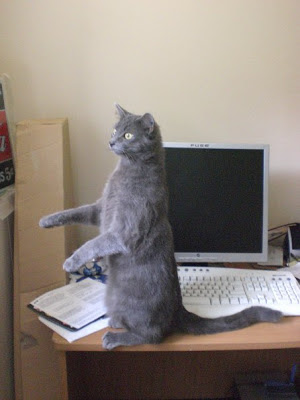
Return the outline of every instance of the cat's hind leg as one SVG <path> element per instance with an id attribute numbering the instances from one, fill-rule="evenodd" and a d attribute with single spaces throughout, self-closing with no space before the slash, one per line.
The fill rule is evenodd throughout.
<path id="1" fill-rule="evenodd" d="M 125 328 L 125 327 L 120 320 L 114 317 L 110 317 L 109 319 L 108 326 L 115 329 L 120 329 Z"/>
<path id="2" fill-rule="evenodd" d="M 107 332 L 103 335 L 102 340 L 102 346 L 106 349 L 110 350 L 116 347 L 121 346 L 132 346 L 144 344 L 157 344 L 161 342 L 165 336 L 164 332 L 159 325 L 151 325 L 145 326 L 139 325 L 137 328 L 131 329 L 127 331 L 119 332 Z"/>
<path id="3" fill-rule="evenodd" d="M 59 226 L 77 224 L 96 225 L 100 225 L 100 214 L 101 210 L 100 203 L 98 202 L 93 204 L 81 206 L 77 208 L 74 208 L 58 212 L 42 217 L 39 222 L 40 227 L 46 228 L 50 228 Z"/>
<path id="4" fill-rule="evenodd" d="M 104 334 L 102 338 L 102 347 L 108 350 L 111 350 L 119 346 L 133 346 L 143 344 L 147 344 L 152 343 L 152 344 L 161 342 L 162 338 L 157 338 L 157 340 L 148 340 L 144 337 L 135 334 L 135 333 L 127 331 L 125 332 L 111 332 L 109 331 Z"/>

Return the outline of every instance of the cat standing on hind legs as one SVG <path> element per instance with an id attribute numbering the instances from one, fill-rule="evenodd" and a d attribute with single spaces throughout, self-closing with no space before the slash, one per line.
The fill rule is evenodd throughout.
<path id="1" fill-rule="evenodd" d="M 159 128 L 151 114 L 147 113 L 141 116 L 130 113 L 116 105 L 119 116 L 109 143 L 112 151 L 119 156 L 118 164 L 105 186 L 102 197 L 95 203 L 60 212 L 44 217 L 40 221 L 40 226 L 46 228 L 71 224 L 97 225 L 100 229 L 100 234 L 76 250 L 64 263 L 64 269 L 69 272 L 75 271 L 84 263 L 94 258 L 105 258 L 109 272 L 106 295 L 107 308 L 111 327 L 126 329 L 121 332 L 107 332 L 103 337 L 103 347 L 110 349 L 120 346 L 127 346 L 148 343 L 158 343 L 171 333 L 207 334 L 240 329 L 261 321 L 276 322 L 281 318 L 282 313 L 263 307 L 252 307 L 233 315 L 214 319 L 202 318 L 187 311 L 183 306 L 177 274 L 177 268 L 174 256 L 173 239 L 167 211 L 168 200 L 164 164 L 164 152 Z"/>

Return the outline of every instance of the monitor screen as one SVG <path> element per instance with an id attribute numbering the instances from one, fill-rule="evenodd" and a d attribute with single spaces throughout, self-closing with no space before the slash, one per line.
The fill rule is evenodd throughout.
<path id="1" fill-rule="evenodd" d="M 185 143 L 164 143 L 167 180 L 169 192 L 169 219 L 173 230 L 176 261 L 181 262 L 248 262 L 267 261 L 268 180 L 268 145 L 240 145 Z"/>

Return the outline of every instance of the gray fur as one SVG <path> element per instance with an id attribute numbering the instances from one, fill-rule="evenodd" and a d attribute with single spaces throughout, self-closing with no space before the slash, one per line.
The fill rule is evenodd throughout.
<path id="1" fill-rule="evenodd" d="M 70 272 L 75 271 L 84 263 L 92 259 L 105 257 L 109 270 L 106 300 L 111 327 L 125 328 L 125 332 L 108 332 L 103 337 L 103 345 L 107 350 L 123 345 L 134 345 L 146 343 L 159 343 L 168 335 L 175 332 L 198 334 L 214 333 L 243 328 L 259 321 L 277 322 L 280 318 L 282 313 L 261 307 L 253 307 L 231 316 L 214 319 L 205 319 L 190 313 L 183 307 L 174 255 L 172 231 L 167 216 L 167 192 L 164 165 L 164 154 L 159 127 L 155 122 L 151 114 L 136 116 L 116 105 L 120 119 L 117 123 L 110 141 L 110 147 L 120 158 L 117 166 L 106 185 L 101 199 L 93 204 L 60 212 L 44 217 L 40 221 L 40 226 L 46 228 L 76 223 L 100 225 L 100 235 L 87 242 L 65 261 L 64 269 Z"/>

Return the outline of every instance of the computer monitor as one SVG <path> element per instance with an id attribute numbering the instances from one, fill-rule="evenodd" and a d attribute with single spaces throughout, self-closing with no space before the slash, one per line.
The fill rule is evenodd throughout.
<path id="1" fill-rule="evenodd" d="M 268 246 L 268 179 L 269 149 L 268 145 L 185 143 L 164 142 L 166 174 L 169 192 L 169 218 L 173 231 L 175 251 L 175 256 L 178 263 L 212 263 L 235 262 L 258 262 L 267 260 Z"/>

